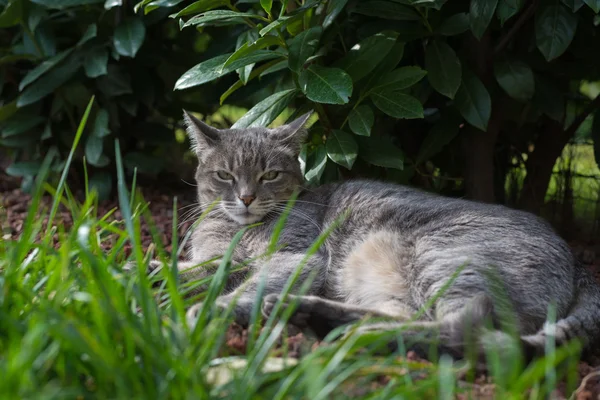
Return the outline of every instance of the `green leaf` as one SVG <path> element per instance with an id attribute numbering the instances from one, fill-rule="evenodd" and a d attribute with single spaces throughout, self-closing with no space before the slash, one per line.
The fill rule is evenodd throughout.
<path id="1" fill-rule="evenodd" d="M 280 115 L 297 93 L 297 89 L 289 89 L 274 94 L 261 101 L 253 107 L 231 127 L 234 128 L 266 127 Z"/>
<path id="2" fill-rule="evenodd" d="M 352 135 L 340 130 L 333 130 L 327 139 L 326 146 L 327 153 L 330 159 L 336 163 L 343 166 L 348 169 L 351 169 L 356 159 L 358 150 L 358 146 Z"/>
<path id="3" fill-rule="evenodd" d="M 124 0 L 106 0 L 104 4 L 104 6 L 105 10 L 109 10 L 115 7 L 123 6 L 122 5 L 122 1 Z"/>
<path id="4" fill-rule="evenodd" d="M 271 11 L 273 3 L 273 0 L 260 0 L 261 7 L 263 8 L 268 15 L 271 15 Z"/>
<path id="5" fill-rule="evenodd" d="M 229 10 L 216 10 L 212 11 L 207 11 L 193 17 L 182 25 L 181 29 L 189 26 L 196 25 L 205 25 L 209 23 L 217 21 L 230 20 L 240 20 L 240 23 L 244 23 L 243 18 L 264 19 L 260 16 L 255 14 L 238 12 Z"/>
<path id="6" fill-rule="evenodd" d="M 585 4 L 587 4 L 597 15 L 600 11 L 600 0 L 584 0 Z"/>
<path id="7" fill-rule="evenodd" d="M 95 4 L 103 3 L 106 0 L 30 0 L 34 3 L 53 9 L 64 9 L 76 6 Z"/>
<path id="8" fill-rule="evenodd" d="M 340 60 L 335 66 L 344 69 L 351 77 L 355 83 L 370 73 L 385 57 L 393 47 L 396 41 L 398 35 L 394 32 L 382 32 L 367 38 L 359 43 L 350 50 L 345 57 Z"/>
<path id="9" fill-rule="evenodd" d="M 450 113 L 442 116 L 438 122 L 431 128 L 420 147 L 415 163 L 418 165 L 430 159 L 434 156 L 441 152 L 444 147 L 448 144 L 458 135 L 461 122 L 461 119 L 454 114 Z"/>
<path id="10" fill-rule="evenodd" d="M 235 62 L 259 50 L 269 46 L 278 45 L 281 43 L 279 37 L 268 35 L 263 37 L 259 38 L 251 42 L 247 42 L 242 45 L 232 54 L 228 58 L 223 64 L 221 68 L 226 69 Z"/>
<path id="11" fill-rule="evenodd" d="M 236 51 L 232 55 L 226 62 L 225 64 L 233 62 L 232 58 L 237 59 L 244 55 L 250 53 L 257 48 L 248 49 L 248 47 L 254 43 L 259 37 L 257 29 L 253 28 L 246 31 L 239 35 L 236 44 Z M 237 70 L 238 75 L 240 78 L 240 82 L 244 85 L 249 81 L 252 71 L 254 67 L 254 64 L 250 64 L 246 66 Z"/>
<path id="12" fill-rule="evenodd" d="M 228 67 L 224 68 L 222 66 L 231 55 L 231 53 L 222 55 L 203 62 L 195 66 L 182 75 L 175 84 L 175 90 L 180 90 L 200 85 L 211 81 L 238 69 L 254 63 L 281 57 L 282 54 L 274 51 L 262 50 L 258 50 L 232 62 Z"/>
<path id="13" fill-rule="evenodd" d="M 469 17 L 471 30 L 477 39 L 481 39 L 491 21 L 497 6 L 498 0 L 470 0 Z"/>
<path id="14" fill-rule="evenodd" d="M 308 69 L 304 69 L 299 76 L 299 82 L 303 91 L 310 100 L 320 103 L 333 104 L 347 104 L 353 91 L 352 78 L 344 71 L 337 68 L 329 68 L 316 65 L 311 65 Z"/>
<path id="15" fill-rule="evenodd" d="M 545 114 L 549 117 L 558 122 L 562 122 L 565 114 L 565 99 L 563 93 L 550 81 L 541 77 L 536 75 L 535 78 L 535 94 L 533 100 L 534 104 Z"/>
<path id="16" fill-rule="evenodd" d="M 376 84 L 372 87 L 371 91 L 390 91 L 406 89 L 412 86 L 421 80 L 427 73 L 427 72 L 416 66 L 406 66 L 408 67 L 403 67 L 390 72 L 379 79 Z"/>
<path id="17" fill-rule="evenodd" d="M 491 99 L 487 90 L 478 77 L 469 71 L 463 71 L 462 83 L 455 97 L 455 105 L 467 122 L 479 129 L 483 131 L 487 131 L 487 127 L 491 114 Z"/>
<path id="18" fill-rule="evenodd" d="M 508 58 L 503 58 L 494 63 L 494 72 L 496 79 L 501 87 L 513 98 L 520 101 L 528 101 L 533 97 L 535 90 L 535 86 L 533 73 L 530 67 L 523 62 Z"/>
<path id="19" fill-rule="evenodd" d="M 16 162 L 7 167 L 5 171 L 7 175 L 18 177 L 35 176 L 38 172 L 41 166 L 41 162 L 37 161 L 25 161 L 23 162 Z"/>
<path id="20" fill-rule="evenodd" d="M 437 30 L 438 33 L 445 36 L 452 36 L 460 34 L 466 32 L 469 28 L 469 15 L 466 13 L 457 13 L 444 20 Z"/>
<path id="21" fill-rule="evenodd" d="M 44 61 L 28 72 L 25 76 L 21 81 L 19 85 L 19 90 L 21 91 L 28 85 L 37 79 L 55 66 L 63 60 L 73 52 L 74 48 L 70 48 Z"/>
<path id="22" fill-rule="evenodd" d="M 131 80 L 129 74 L 122 69 L 112 64 L 108 66 L 108 73 L 102 76 L 97 79 L 97 87 L 109 97 L 114 97 L 132 93 Z"/>
<path id="23" fill-rule="evenodd" d="M 108 59 L 109 55 L 107 49 L 103 48 L 95 48 L 86 55 L 84 59 L 84 68 L 87 76 L 91 78 L 95 78 L 107 74 L 107 69 Z"/>
<path id="24" fill-rule="evenodd" d="M 109 135 L 111 132 L 109 128 L 109 115 L 108 111 L 104 109 L 101 109 L 97 112 L 92 133 L 93 136 L 100 138 L 102 138 Z"/>
<path id="25" fill-rule="evenodd" d="M 15 115 L 0 127 L 0 136 L 4 138 L 19 135 L 32 129 L 45 121 L 45 118 L 38 115 L 34 115 L 27 113 L 22 113 L 22 112 Z M 14 103 L 10 103 L 9 106 Z"/>
<path id="26" fill-rule="evenodd" d="M 428 78 L 431 85 L 438 92 L 452 99 L 453 99 L 461 83 L 461 64 L 453 49 L 445 43 L 438 40 L 432 40 L 426 48 L 425 57 L 425 66 L 428 73 Z"/>
<path id="27" fill-rule="evenodd" d="M 104 171 L 97 171 L 91 176 L 89 183 L 89 189 L 97 192 L 99 200 L 109 200 L 112 189 L 112 183 L 114 178 L 112 174 L 108 172 Z"/>
<path id="28" fill-rule="evenodd" d="M 23 0 L 10 0 L 6 5 L 4 9 L 0 14 L 0 28 L 5 28 L 10 27 L 16 25 L 20 23 L 23 17 Z"/>
<path id="29" fill-rule="evenodd" d="M 86 159 L 91 165 L 97 166 L 98 161 L 99 162 L 102 155 L 103 147 L 103 139 L 94 135 L 90 135 L 87 140 L 85 146 L 85 153 Z"/>
<path id="30" fill-rule="evenodd" d="M 395 145 L 392 138 L 386 135 L 387 136 L 364 138 L 360 138 L 360 157 L 371 165 L 387 168 L 402 170 L 404 169 L 404 155 L 401 149 Z"/>
<path id="31" fill-rule="evenodd" d="M 322 25 L 324 29 L 328 28 L 334 21 L 342 11 L 346 5 L 348 0 L 329 0 L 327 3 L 326 16 L 324 20 Z"/>
<path id="32" fill-rule="evenodd" d="M 322 29 L 320 26 L 316 26 L 302 32 L 289 41 L 288 49 L 289 57 L 289 68 L 294 72 L 298 73 L 308 58 L 314 54 L 319 44 L 319 40 L 322 33 Z"/>
<path id="33" fill-rule="evenodd" d="M 141 18 L 130 18 L 116 28 L 114 33 L 113 40 L 114 47 L 118 54 L 129 57 L 135 57 L 135 56 L 142 45 L 144 41 L 146 30 Z"/>
<path id="34" fill-rule="evenodd" d="M 169 16 L 171 18 L 178 18 L 182 16 L 204 12 L 225 5 L 229 4 L 229 0 L 201 0 L 193 3 L 183 9 L 177 13 Z"/>
<path id="35" fill-rule="evenodd" d="M 327 152 L 326 147 L 321 143 L 314 151 L 308 159 L 312 166 L 306 171 L 305 175 L 305 179 L 310 183 L 318 183 L 322 176 L 326 166 L 327 160 Z"/>
<path id="36" fill-rule="evenodd" d="M 72 59 L 58 67 L 53 69 L 24 90 L 17 100 L 17 106 L 22 107 L 33 103 L 41 99 L 54 91 L 65 83 L 72 77 L 73 77 L 81 65 L 81 61 L 78 59 Z"/>
<path id="37" fill-rule="evenodd" d="M 544 56 L 547 61 L 552 60 L 564 53 L 569 46 L 575 34 L 578 22 L 578 16 L 561 4 L 556 5 L 542 6 L 535 16 L 535 30 L 537 47 Z"/>
<path id="38" fill-rule="evenodd" d="M 416 98 L 406 94 L 398 92 L 387 92 L 375 92 L 370 94 L 372 100 L 376 107 L 386 114 L 395 118 L 412 119 L 423 118 L 423 108 L 421 103 Z"/>
<path id="39" fill-rule="evenodd" d="M 352 110 L 349 115 L 348 120 L 350 129 L 357 135 L 366 136 L 370 136 L 372 127 L 374 123 L 374 116 L 373 112 L 369 106 L 365 105 L 360 105 L 360 106 Z"/>
<path id="40" fill-rule="evenodd" d="M 354 13 L 387 19 L 405 21 L 415 21 L 420 20 L 419 14 L 411 7 L 386 1 L 360 1 L 353 10 Z"/>
<path id="41" fill-rule="evenodd" d="M 502 27 L 506 21 L 515 15 L 520 11 L 524 4 L 524 0 L 499 0 L 496 12 L 497 17 L 500 21 Z"/>

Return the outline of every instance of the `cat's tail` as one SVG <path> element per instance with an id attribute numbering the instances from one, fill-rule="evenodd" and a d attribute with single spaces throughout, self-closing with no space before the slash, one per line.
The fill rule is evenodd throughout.
<path id="1" fill-rule="evenodd" d="M 600 340 L 600 287 L 595 281 L 593 276 L 579 264 L 576 270 L 575 286 L 577 291 L 577 296 L 574 300 L 573 304 L 569 313 L 565 318 L 559 320 L 552 324 L 548 323 L 541 329 L 537 333 L 521 337 L 523 347 L 530 356 L 543 355 L 548 341 L 548 335 L 552 337 L 557 346 L 565 344 L 573 340 L 579 340 L 584 347 L 588 347 L 592 344 Z"/>

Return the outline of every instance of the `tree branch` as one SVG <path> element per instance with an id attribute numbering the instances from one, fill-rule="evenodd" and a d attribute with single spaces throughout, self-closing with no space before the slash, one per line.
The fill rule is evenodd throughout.
<path id="1" fill-rule="evenodd" d="M 597 95 L 595 99 L 589 103 L 582 113 L 579 114 L 565 131 L 565 134 L 569 137 L 573 136 L 580 126 L 592 112 L 600 107 L 600 95 Z"/>
<path id="2" fill-rule="evenodd" d="M 521 15 L 506 34 L 501 37 L 498 44 L 494 50 L 494 55 L 498 54 L 504 50 L 512 39 L 526 22 L 533 16 L 537 5 L 535 0 Z"/>

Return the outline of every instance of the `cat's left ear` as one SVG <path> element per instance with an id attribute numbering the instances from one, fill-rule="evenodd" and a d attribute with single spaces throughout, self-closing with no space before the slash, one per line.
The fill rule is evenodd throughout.
<path id="1" fill-rule="evenodd" d="M 312 111 L 299 117 L 290 123 L 276 128 L 274 133 L 278 136 L 278 140 L 290 144 L 294 150 L 299 152 L 308 135 L 308 131 L 304 127 L 304 126 L 312 114 Z"/>

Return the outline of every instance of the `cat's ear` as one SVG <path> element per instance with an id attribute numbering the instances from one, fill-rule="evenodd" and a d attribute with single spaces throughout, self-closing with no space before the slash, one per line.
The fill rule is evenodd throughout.
<path id="1" fill-rule="evenodd" d="M 192 144 L 192 148 L 199 156 L 204 151 L 216 145 L 221 139 L 221 132 L 219 129 L 212 127 L 201 121 L 186 110 L 184 110 L 184 121 L 186 125 L 188 135 Z"/>
<path id="2" fill-rule="evenodd" d="M 312 114 L 312 111 L 299 117 L 290 123 L 279 127 L 275 129 L 276 134 L 279 140 L 290 145 L 295 151 L 300 152 L 300 149 L 305 141 L 307 137 L 308 133 L 304 126 Z"/>

